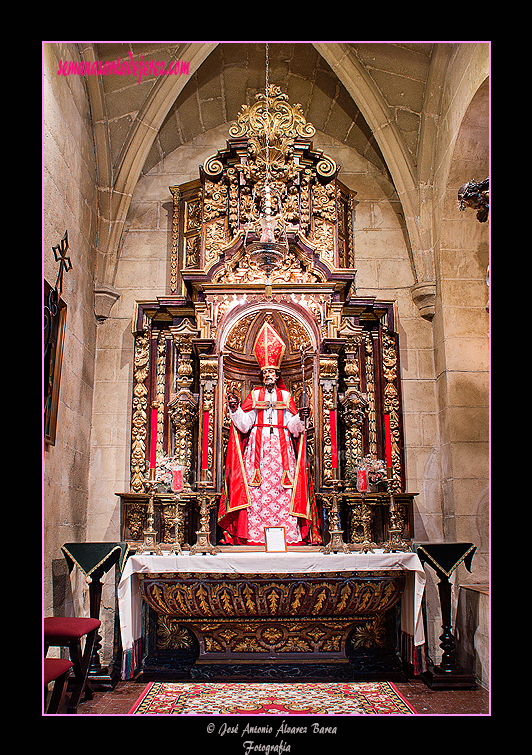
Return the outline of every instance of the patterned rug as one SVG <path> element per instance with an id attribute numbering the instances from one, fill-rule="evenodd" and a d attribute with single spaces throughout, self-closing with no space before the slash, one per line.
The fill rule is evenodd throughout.
<path id="1" fill-rule="evenodd" d="M 134 715 L 331 715 L 417 714 L 416 710 L 404 699 L 393 684 L 386 682 L 317 683 L 173 683 L 151 682 L 128 713 Z"/>

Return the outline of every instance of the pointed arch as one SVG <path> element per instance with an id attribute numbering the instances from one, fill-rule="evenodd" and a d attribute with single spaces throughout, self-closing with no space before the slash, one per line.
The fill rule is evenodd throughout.
<path id="1" fill-rule="evenodd" d="M 167 113 L 189 80 L 188 76 L 163 75 L 159 77 L 132 123 L 127 137 L 123 145 L 111 185 L 104 187 L 100 185 L 100 193 L 107 192 L 106 201 L 100 203 L 101 210 L 99 219 L 96 273 L 96 285 L 102 287 L 112 287 L 114 279 L 121 237 L 133 193 L 148 154 Z M 189 73 L 193 74 L 201 65 L 218 43 L 189 43 L 181 46 L 178 59 L 190 62 Z"/>
<path id="2" fill-rule="evenodd" d="M 415 172 L 405 143 L 393 119 L 389 106 L 369 73 L 349 45 L 341 43 L 330 44 L 322 43 L 313 44 L 337 76 L 357 105 L 373 133 L 386 162 L 402 205 L 414 259 L 414 274 L 416 281 L 424 279 L 424 274 L 420 272 L 424 267 L 421 238 L 418 224 L 419 216 L 419 198 Z"/>

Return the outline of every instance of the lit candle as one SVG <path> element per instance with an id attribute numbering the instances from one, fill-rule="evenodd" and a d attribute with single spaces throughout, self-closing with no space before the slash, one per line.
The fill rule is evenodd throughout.
<path id="1" fill-rule="evenodd" d="M 155 469 L 156 465 L 156 452 L 157 436 L 158 414 L 157 404 L 152 404 L 151 426 L 150 445 L 150 469 Z"/>
<path id="2" fill-rule="evenodd" d="M 367 492 L 367 470 L 358 470 L 357 477 L 357 488 L 358 492 Z"/>
<path id="3" fill-rule="evenodd" d="M 182 472 L 181 468 L 177 469 L 172 469 L 172 490 L 174 493 L 182 491 Z"/>
<path id="4" fill-rule="evenodd" d="M 384 416 L 385 424 L 385 436 L 386 458 L 386 463 L 387 469 L 392 469 L 392 451 L 391 440 L 390 419 L 390 415 L 387 411 Z"/>

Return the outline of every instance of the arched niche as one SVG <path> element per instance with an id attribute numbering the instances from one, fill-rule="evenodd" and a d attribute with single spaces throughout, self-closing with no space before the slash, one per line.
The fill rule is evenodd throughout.
<path id="1" fill-rule="evenodd" d="M 262 376 L 253 349 L 257 335 L 265 322 L 272 324 L 287 345 L 281 366 L 281 376 L 287 388 L 293 395 L 297 406 L 304 389 L 309 401 L 311 412 L 307 437 L 310 463 L 313 468 L 316 443 L 316 428 L 319 424 L 318 395 L 318 371 L 317 356 L 320 350 L 321 338 L 313 320 L 303 307 L 297 304 L 264 301 L 258 303 L 239 305 L 229 312 L 220 324 L 215 350 L 219 356 L 219 384 L 221 388 L 218 393 L 218 421 L 221 426 L 221 453 L 222 463 L 219 473 L 223 474 L 226 446 L 230 424 L 227 408 L 227 392 L 235 393 L 242 402 L 253 387 L 261 384 Z"/>

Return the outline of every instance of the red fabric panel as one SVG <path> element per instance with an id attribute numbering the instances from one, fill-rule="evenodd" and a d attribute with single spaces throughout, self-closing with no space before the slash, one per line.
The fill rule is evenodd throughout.
<path id="1" fill-rule="evenodd" d="M 337 448 L 337 440 L 336 417 L 336 410 L 330 410 L 330 425 L 331 443 L 332 469 L 338 469 Z"/>
<path id="2" fill-rule="evenodd" d="M 203 414 L 202 441 L 202 470 L 208 469 L 208 448 L 209 440 L 208 442 L 209 420 L 209 411 L 204 411 Z"/>

